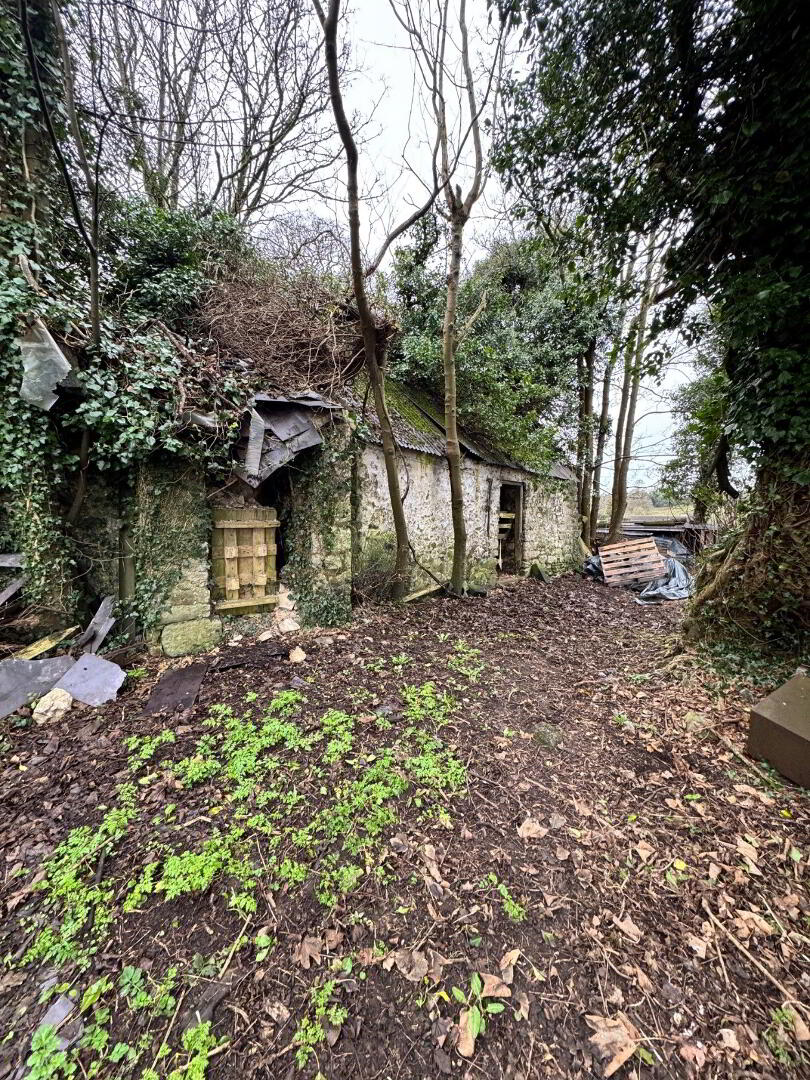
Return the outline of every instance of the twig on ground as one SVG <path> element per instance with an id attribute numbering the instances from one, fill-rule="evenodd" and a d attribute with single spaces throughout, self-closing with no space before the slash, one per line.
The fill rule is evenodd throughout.
<path id="1" fill-rule="evenodd" d="M 810 1018 L 810 1009 L 801 1001 L 793 997 L 787 989 L 770 971 L 767 967 L 754 957 L 748 949 L 740 942 L 733 935 L 720 921 L 715 915 L 704 897 L 702 905 L 713 925 L 719 929 L 749 961 L 783 996 L 783 1003 L 797 1006 Z"/>
<path id="2" fill-rule="evenodd" d="M 185 990 L 179 999 L 174 1013 L 162 1038 L 152 1063 L 151 1070 L 154 1071 L 162 1049 L 167 1043 L 168 1038 L 172 1030 L 183 1003 L 189 991 Z"/>
<path id="3" fill-rule="evenodd" d="M 220 972 L 218 977 L 221 982 L 232 960 L 233 956 L 251 919 L 250 913 L 245 920 L 239 934 L 233 943 Z"/>

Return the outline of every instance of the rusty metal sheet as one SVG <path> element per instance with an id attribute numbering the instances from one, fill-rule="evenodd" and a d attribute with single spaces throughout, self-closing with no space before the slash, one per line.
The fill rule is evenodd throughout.
<path id="1" fill-rule="evenodd" d="M 0 719 L 7 717 L 36 697 L 40 697 L 49 691 L 61 677 L 65 675 L 75 663 L 72 657 L 66 655 L 46 659 L 26 660 L 8 659 L 0 662 Z"/>
<path id="2" fill-rule="evenodd" d="M 126 676 L 125 672 L 120 666 L 88 652 L 83 655 L 59 681 L 56 686 L 67 691 L 76 699 L 88 705 L 94 706 L 103 704 L 114 699 Z"/>
<path id="3" fill-rule="evenodd" d="M 197 662 L 182 668 L 175 668 L 165 673 L 154 687 L 143 712 L 146 716 L 164 711 L 184 710 L 192 707 L 197 697 L 201 683 L 208 669 L 208 662 Z"/>

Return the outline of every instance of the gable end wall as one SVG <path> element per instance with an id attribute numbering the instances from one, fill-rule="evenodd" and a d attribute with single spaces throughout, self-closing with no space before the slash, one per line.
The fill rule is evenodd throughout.
<path id="1" fill-rule="evenodd" d="M 539 482 L 529 473 L 466 458 L 462 470 L 468 542 L 468 581 L 482 583 L 495 577 L 498 548 L 498 513 L 501 482 L 524 484 L 524 556 L 521 572 L 526 574 L 534 560 L 551 573 L 571 568 L 577 555 L 578 526 L 574 483 L 554 480 Z M 421 562 L 440 578 L 449 578 L 453 546 L 449 477 L 446 459 L 405 449 L 401 454 L 400 478 L 410 538 Z M 394 535 L 382 448 L 367 445 L 360 454 L 356 479 L 354 527 L 355 553 L 355 577 L 359 579 L 371 568 L 393 559 Z M 433 584 L 429 576 L 418 570 L 410 584 L 414 589 Z"/>

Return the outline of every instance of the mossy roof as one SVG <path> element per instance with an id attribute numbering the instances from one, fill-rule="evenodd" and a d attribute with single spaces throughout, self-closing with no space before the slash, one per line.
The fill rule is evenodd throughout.
<path id="1" fill-rule="evenodd" d="M 410 386 L 406 387 L 388 378 L 386 382 L 386 398 L 396 441 L 403 448 L 443 457 L 446 451 L 446 440 L 442 405 L 427 394 Z M 367 378 L 364 372 L 356 376 L 346 395 L 348 404 L 362 414 L 375 442 L 381 442 L 379 424 Z M 471 436 L 460 428 L 459 441 L 467 454 L 490 464 L 517 469 L 527 472 L 533 471 L 511 459 L 497 448 Z M 550 475 L 558 479 L 571 480 L 574 474 L 564 463 L 553 463 Z"/>

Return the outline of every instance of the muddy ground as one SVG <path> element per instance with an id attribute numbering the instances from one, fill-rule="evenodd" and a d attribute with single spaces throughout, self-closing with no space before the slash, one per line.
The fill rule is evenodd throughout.
<path id="1" fill-rule="evenodd" d="M 144 716 L 143 707 L 167 661 L 137 657 L 118 702 L 98 710 L 77 706 L 55 727 L 35 727 L 25 715 L 4 721 L 0 783 L 3 864 L 0 990 L 0 1076 L 38 1077 L 313 1077 L 404 1080 L 419 1077 L 778 1077 L 810 1075 L 810 909 L 806 887 L 810 841 L 808 795 L 741 756 L 749 705 L 784 679 L 784 670 L 763 662 L 740 674 L 739 659 L 683 652 L 678 639 L 681 604 L 641 607 L 630 594 L 569 575 L 552 583 L 510 582 L 483 599 L 423 601 L 403 609 L 360 607 L 348 629 L 288 636 L 283 642 L 225 644 L 211 656 L 197 704 L 185 713 Z M 287 658 L 294 645 L 307 655 L 299 664 Z"/>

